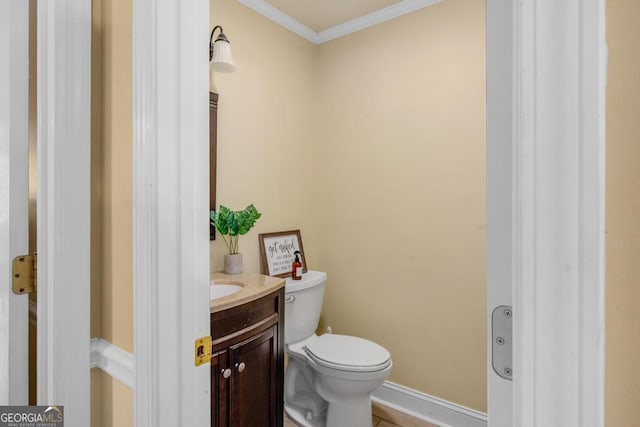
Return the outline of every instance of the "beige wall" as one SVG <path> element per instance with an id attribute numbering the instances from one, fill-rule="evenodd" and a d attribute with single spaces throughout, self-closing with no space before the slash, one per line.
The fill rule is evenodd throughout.
<path id="1" fill-rule="evenodd" d="M 335 332 L 364 336 L 385 345 L 393 354 L 394 366 L 390 380 L 481 410 L 486 408 L 485 305 L 485 194 L 484 1 L 452 0 L 316 47 L 232 0 L 212 0 L 211 25 L 221 24 L 231 41 L 238 72 L 229 75 L 214 73 L 213 86 L 220 95 L 218 162 L 218 202 L 238 210 L 252 201 L 263 213 L 256 230 L 241 240 L 241 250 L 245 255 L 245 271 L 259 270 L 256 233 L 301 228 L 309 267 L 329 272 L 329 279 L 323 314 L 323 325 L 331 325 Z M 212 244 L 212 270 L 221 269 L 224 250 L 222 241 Z"/>
<path id="2" fill-rule="evenodd" d="M 321 268 L 329 273 L 323 313 L 323 325 L 332 325 L 333 331 L 370 338 L 389 349 L 395 362 L 389 380 L 481 411 L 486 410 L 485 233 L 485 49 L 484 2 L 473 0 L 450 0 L 334 41 L 320 47 L 322 124 L 321 165 Z"/>
<path id="3" fill-rule="evenodd" d="M 132 304 L 133 298 L 132 285 L 133 281 L 132 218 L 132 93 L 131 0 L 103 0 L 103 20 L 102 45 L 103 49 L 102 78 L 103 83 L 102 98 L 102 134 L 103 138 L 102 157 L 102 285 L 101 293 L 102 303 L 101 336 L 126 351 L 133 352 Z"/>
<path id="4" fill-rule="evenodd" d="M 637 52 L 640 41 L 640 3 L 636 0 L 607 0 L 607 39 L 609 56 L 606 111 L 607 131 L 606 244 L 607 257 L 606 270 L 606 338 L 606 427 L 632 427 L 638 425 L 640 418 L 640 343 L 640 311 L 637 306 L 640 296 L 638 281 L 640 276 L 640 168 L 640 57 Z"/>
<path id="5" fill-rule="evenodd" d="M 91 370 L 91 396 L 90 400 L 91 408 L 91 427 L 126 427 L 134 425 L 133 394 L 132 390 L 119 382 L 114 380 L 107 374 L 98 369 Z"/>
<path id="6" fill-rule="evenodd" d="M 131 0 L 93 0 L 92 75 L 92 277 L 91 337 L 100 337 L 129 352 L 133 352 L 133 336 L 132 209 L 132 165 L 131 18 Z M 91 422 L 93 427 L 125 427 L 133 424 L 133 395 L 132 391 L 95 368 L 91 375 Z"/>
<path id="7" fill-rule="evenodd" d="M 263 215 L 251 232 L 240 238 L 240 250 L 244 258 L 244 272 L 260 272 L 258 233 L 300 229 L 309 265 L 317 265 L 318 253 L 318 140 L 318 95 L 316 50 L 315 46 L 254 12 L 234 0 L 211 0 L 211 26 L 221 25 L 232 44 L 234 59 L 239 69 L 232 74 L 214 73 L 211 80 L 211 90 L 219 93 L 217 203 L 238 211 L 252 202 Z M 211 246 L 211 270 L 216 271 L 223 269 L 226 246 L 219 237 Z"/>

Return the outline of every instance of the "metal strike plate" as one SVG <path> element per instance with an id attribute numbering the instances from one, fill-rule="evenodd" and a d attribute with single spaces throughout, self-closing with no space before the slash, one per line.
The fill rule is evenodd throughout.
<path id="1" fill-rule="evenodd" d="M 12 264 L 12 289 L 15 294 L 22 294 L 35 292 L 37 272 L 36 261 L 36 254 L 32 255 L 23 255 L 15 257 Z"/>
<path id="2" fill-rule="evenodd" d="M 513 373 L 512 356 L 512 320 L 513 314 L 511 306 L 499 306 L 492 311 L 492 366 L 497 375 L 507 380 L 512 380 Z"/>
<path id="3" fill-rule="evenodd" d="M 195 342 L 195 366 L 200 366 L 211 361 L 211 335 L 206 337 L 198 338 Z"/>

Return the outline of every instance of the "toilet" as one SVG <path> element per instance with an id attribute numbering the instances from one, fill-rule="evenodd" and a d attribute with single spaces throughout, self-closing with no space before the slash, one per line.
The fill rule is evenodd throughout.
<path id="1" fill-rule="evenodd" d="M 286 415 L 299 425 L 306 427 L 372 427 L 370 394 L 384 382 L 392 367 L 391 355 L 384 347 L 363 338 L 328 333 L 319 336 L 314 334 L 319 322 L 327 276 L 325 272 L 309 271 L 299 280 L 287 279 L 285 287 L 285 349 L 288 359 L 284 383 L 284 402 Z"/>

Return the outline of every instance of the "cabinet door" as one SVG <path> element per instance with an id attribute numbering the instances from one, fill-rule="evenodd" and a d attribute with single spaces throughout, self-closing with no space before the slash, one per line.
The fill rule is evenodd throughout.
<path id="1" fill-rule="evenodd" d="M 277 324 L 241 343 L 229 348 L 230 366 L 232 370 L 229 399 L 230 414 L 234 427 L 276 426 L 277 368 Z"/>
<path id="2" fill-rule="evenodd" d="M 231 371 L 229 367 L 228 355 L 228 351 L 224 350 L 213 355 L 211 361 L 211 426 L 216 427 L 225 427 L 229 426 L 229 414 L 228 410 L 229 394 L 229 384 Z M 227 369 L 227 378 L 225 378 L 225 372 Z"/>

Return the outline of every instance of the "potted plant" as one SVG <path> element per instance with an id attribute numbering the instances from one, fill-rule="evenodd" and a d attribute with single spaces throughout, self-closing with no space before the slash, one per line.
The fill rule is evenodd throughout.
<path id="1" fill-rule="evenodd" d="M 243 210 L 239 211 L 233 211 L 226 207 L 221 205 L 218 211 L 210 211 L 210 222 L 221 235 L 227 246 L 229 252 L 225 256 L 225 273 L 232 274 L 237 274 L 242 272 L 242 254 L 240 254 L 238 244 L 239 236 L 247 233 L 254 225 L 261 215 L 252 203 Z"/>

